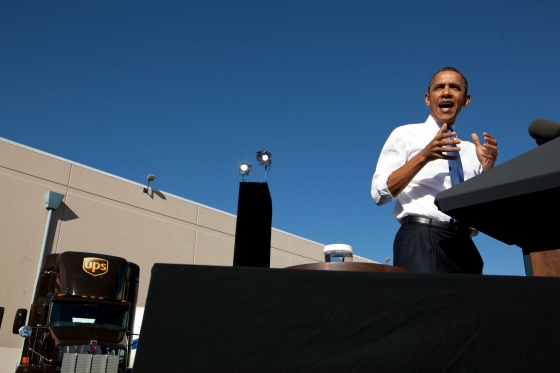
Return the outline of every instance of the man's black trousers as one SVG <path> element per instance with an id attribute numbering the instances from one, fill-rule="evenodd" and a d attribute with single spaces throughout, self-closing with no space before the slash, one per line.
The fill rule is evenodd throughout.
<path id="1" fill-rule="evenodd" d="M 394 265 L 407 269 L 414 273 L 461 273 L 482 274 L 483 262 L 478 250 L 471 238 L 469 228 L 461 229 L 456 233 L 420 223 L 410 223 L 402 225 L 395 237 L 393 249 Z"/>

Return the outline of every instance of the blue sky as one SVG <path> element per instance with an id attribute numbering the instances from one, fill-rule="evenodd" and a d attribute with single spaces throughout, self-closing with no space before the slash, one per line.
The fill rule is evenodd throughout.
<path id="1" fill-rule="evenodd" d="M 468 78 L 472 104 L 461 112 L 457 125 L 458 136 L 469 140 L 471 132 L 489 132 L 498 139 L 500 150 L 498 165 L 536 147 L 526 128 L 536 117 L 560 121 L 559 1 L 301 1 L 77 1 L 1 0 L 0 9 L 0 136 L 143 184 L 149 172 L 157 176 L 152 187 L 231 213 L 236 214 L 240 162 L 251 162 L 253 170 L 247 181 L 263 181 L 265 171 L 256 164 L 255 153 L 264 148 L 272 152 L 273 163 L 268 179 L 273 201 L 273 227 L 325 244 L 344 243 L 352 245 L 356 254 L 381 262 L 392 255 L 392 242 L 399 225 L 391 216 L 393 204 L 377 207 L 370 197 L 370 185 L 379 152 L 392 129 L 402 124 L 424 122 L 429 112 L 422 99 L 431 75 L 443 66 L 457 66 Z M 521 251 L 482 234 L 475 240 L 485 262 L 485 275 L 524 275 Z"/>

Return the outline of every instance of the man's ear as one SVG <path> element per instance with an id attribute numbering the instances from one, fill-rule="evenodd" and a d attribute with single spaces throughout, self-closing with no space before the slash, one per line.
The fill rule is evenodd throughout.
<path id="1" fill-rule="evenodd" d="M 470 94 L 466 94 L 465 96 L 465 100 L 464 101 L 463 106 L 466 107 L 469 105 L 471 99 Z"/>
<path id="2" fill-rule="evenodd" d="M 429 93 L 425 93 L 425 96 L 424 97 L 426 106 L 430 106 L 430 104 Z"/>

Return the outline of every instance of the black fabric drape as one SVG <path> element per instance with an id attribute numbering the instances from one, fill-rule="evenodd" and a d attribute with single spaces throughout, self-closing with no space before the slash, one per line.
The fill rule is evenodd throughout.
<path id="1" fill-rule="evenodd" d="M 270 256 L 272 213 L 272 202 L 270 193 L 267 182 L 258 183 L 256 182 L 241 182 L 239 190 L 238 207 L 233 264 L 235 266 L 264 267 L 270 267 Z"/>
<path id="2" fill-rule="evenodd" d="M 217 371 L 240 372 L 556 372 L 560 366 L 559 310 L 560 278 L 436 274 L 399 274 L 181 265 L 156 264 L 153 269 L 134 369 L 135 373 L 167 371 L 212 372 Z"/>

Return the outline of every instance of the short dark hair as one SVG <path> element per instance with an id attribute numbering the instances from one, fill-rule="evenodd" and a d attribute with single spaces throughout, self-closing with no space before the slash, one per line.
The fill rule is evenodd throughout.
<path id="1" fill-rule="evenodd" d="M 438 73 L 446 71 L 450 71 L 458 73 L 462 77 L 465 87 L 465 96 L 468 92 L 468 82 L 465 76 L 457 69 L 453 67 L 444 67 L 436 72 L 432 77 L 429 82 L 428 87 L 428 92 L 430 92 L 430 88 L 434 78 Z"/>

